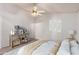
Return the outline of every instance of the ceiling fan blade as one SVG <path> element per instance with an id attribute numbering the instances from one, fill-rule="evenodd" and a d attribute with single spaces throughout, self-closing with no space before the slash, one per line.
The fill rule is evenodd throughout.
<path id="1" fill-rule="evenodd" d="M 45 11 L 37 11 L 40 13 L 45 13 Z"/>
<path id="2" fill-rule="evenodd" d="M 17 3 L 16 5 L 17 7 L 25 11 L 30 12 L 30 9 L 27 9 L 23 7 L 18 5 Z"/>
<path id="3" fill-rule="evenodd" d="M 43 14 L 38 14 L 40 16 Z"/>
<path id="4" fill-rule="evenodd" d="M 17 7 L 25 11 L 26 14 L 30 15 L 32 11 L 29 9 L 23 8 L 23 7 L 18 5 L 17 3 L 16 5 Z"/>
<path id="5" fill-rule="evenodd" d="M 32 10 L 38 11 L 36 10 L 38 9 L 35 5 Z"/>

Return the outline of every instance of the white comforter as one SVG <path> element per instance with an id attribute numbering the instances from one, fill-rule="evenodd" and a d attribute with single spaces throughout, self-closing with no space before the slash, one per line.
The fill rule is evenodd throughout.
<path id="1" fill-rule="evenodd" d="M 62 42 L 58 52 L 57 51 L 57 55 L 70 55 L 70 45 L 68 40 L 66 40 L 62 41 Z"/>
<path id="2" fill-rule="evenodd" d="M 57 42 L 51 41 L 47 41 L 49 42 L 44 43 L 34 51 L 33 52 L 32 54 L 35 55 L 48 55 L 52 54 L 51 51 L 51 49 L 55 47 L 56 43 Z"/>

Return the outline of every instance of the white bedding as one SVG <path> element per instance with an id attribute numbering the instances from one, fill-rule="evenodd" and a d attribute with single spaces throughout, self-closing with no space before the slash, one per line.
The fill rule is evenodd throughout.
<path id="1" fill-rule="evenodd" d="M 59 44 L 57 44 L 58 43 L 52 40 L 45 42 L 35 49 L 33 50 L 33 52 L 31 53 L 32 55 L 51 55 L 52 54 L 52 55 L 55 54 L 56 52 L 53 52 L 53 51 L 57 51 L 57 50 L 55 50 L 56 47 L 58 47 L 59 46 Z M 27 49 L 26 49 L 27 46 L 22 47 L 21 49 L 17 52 L 17 55 L 25 55 L 26 54 L 28 55 L 27 52 L 29 52 L 29 51 L 27 51 Z M 24 49 L 26 52 L 24 52 Z M 30 50 L 31 51 L 32 49 Z M 55 49 L 53 50 L 53 49 Z"/>
<path id="2" fill-rule="evenodd" d="M 57 55 L 70 55 L 72 52 L 72 55 L 79 55 L 79 44 L 76 43 L 76 41 L 71 41 L 70 43 L 69 45 L 69 41 L 68 40 L 64 40 L 61 45 L 57 53 Z M 44 43 L 32 52 L 32 55 L 48 55 L 52 54 L 50 50 L 55 47 L 56 43 L 57 42 L 52 41 L 48 41 Z M 24 51 L 28 52 L 26 48 L 27 47 L 29 46 L 27 45 L 25 46 L 24 46 L 18 49 L 10 51 L 10 52 L 5 53 L 5 55 L 14 55 L 12 54 L 20 55 L 24 55 L 25 52 L 22 51 L 26 50 Z M 70 44 L 71 44 L 71 52 L 70 49 Z"/>
<path id="3" fill-rule="evenodd" d="M 59 45 L 56 41 L 50 40 L 51 41 L 46 40 L 48 41 L 38 41 L 34 43 L 27 45 L 26 45 L 22 47 L 9 52 L 4 54 L 5 55 L 14 55 L 12 54 L 17 55 L 28 55 L 30 52 L 30 54 L 35 55 L 55 55 L 57 51 Z M 41 45 L 40 46 L 40 44 L 41 44 Z M 36 47 L 36 48 L 35 49 L 35 47 Z M 31 52 L 32 52 L 33 53 L 31 53 Z"/>
<path id="4" fill-rule="evenodd" d="M 51 51 L 52 47 L 53 49 L 56 44 L 57 43 L 53 41 L 49 41 L 43 44 L 34 51 L 33 52 L 32 54 L 35 55 L 48 55 L 52 54 Z"/>
<path id="5" fill-rule="evenodd" d="M 76 44 L 78 43 L 74 40 L 75 41 L 71 41 L 71 49 L 72 55 L 79 55 L 79 44 Z"/>
<path id="6" fill-rule="evenodd" d="M 75 55 L 79 55 L 79 44 L 76 43 L 76 41 L 71 41 L 69 44 L 69 41 L 68 40 L 64 40 L 61 44 L 61 45 L 57 53 L 57 55 L 71 55 L 69 54 Z M 42 44 L 42 45 L 35 49 L 32 53 L 32 55 L 51 55 L 52 54 L 50 50 L 53 48 L 54 48 L 54 47 L 57 42 L 51 41 L 49 41 Z M 27 45 L 25 46 L 24 46 L 18 49 L 10 51 L 10 52 L 3 54 L 6 55 L 14 55 L 12 54 L 19 55 L 23 55 L 27 52 L 28 52 L 26 48 L 27 47 L 29 46 Z M 70 50 L 70 45 L 71 43 L 71 48 Z M 25 49 L 26 52 L 24 52 Z"/>
<path id="7" fill-rule="evenodd" d="M 44 43 L 35 50 L 33 51 L 32 55 L 48 55 L 52 54 L 50 51 L 50 49 L 54 47 L 56 43 L 57 42 L 51 41 L 46 42 Z M 69 44 L 68 40 L 64 40 L 61 45 L 61 46 L 58 51 L 57 54 L 58 55 L 70 55 Z M 25 52 L 22 52 L 26 49 L 26 53 L 27 52 L 28 52 L 26 48 L 26 47 L 28 47 L 28 45 L 27 45 L 25 46 L 24 46 L 18 49 L 14 50 L 11 51 L 4 54 L 5 55 L 24 55 L 25 53 Z M 74 45 L 73 48 L 71 49 L 74 49 Z M 72 53 L 75 54 L 74 52 Z M 73 50 L 75 51 L 77 50 Z M 73 42 L 72 41 L 72 43 L 73 43 Z M 76 45 L 76 44 L 75 43 L 75 45 Z"/>
<path id="8" fill-rule="evenodd" d="M 73 40 L 69 42 L 68 40 L 64 40 L 61 45 L 58 52 L 56 53 L 59 55 L 79 55 L 79 44 L 77 44 L 76 40 Z"/>
<path id="9" fill-rule="evenodd" d="M 62 40 L 62 43 L 60 47 L 58 53 L 57 51 L 57 55 L 70 55 L 70 48 L 69 41 L 68 40 L 64 40 L 63 42 Z"/>

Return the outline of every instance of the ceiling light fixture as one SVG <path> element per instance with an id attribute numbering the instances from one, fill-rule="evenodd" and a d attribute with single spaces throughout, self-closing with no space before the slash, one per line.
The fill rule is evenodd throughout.
<path id="1" fill-rule="evenodd" d="M 38 16 L 38 14 L 37 7 L 35 5 L 32 10 L 32 16 Z"/>
<path id="2" fill-rule="evenodd" d="M 37 7 L 35 5 L 32 10 L 32 16 L 37 16 L 41 15 L 39 12 Z"/>
<path id="3" fill-rule="evenodd" d="M 39 11 L 37 7 L 38 6 L 34 6 L 32 10 L 32 14 L 30 15 L 35 16 L 41 16 L 43 12 L 44 13 L 46 11 Z"/>

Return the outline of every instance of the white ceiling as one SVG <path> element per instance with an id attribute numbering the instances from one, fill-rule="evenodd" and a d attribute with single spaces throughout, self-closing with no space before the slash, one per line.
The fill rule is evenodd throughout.
<path id="1" fill-rule="evenodd" d="M 36 4 L 40 10 L 44 10 L 50 13 L 66 13 L 75 12 L 79 11 L 79 3 L 38 3 Z M 31 8 L 35 5 L 31 3 L 32 4 L 27 3 L 25 4 L 16 4 L 23 8 L 27 10 L 31 10 Z"/>
<path id="2" fill-rule="evenodd" d="M 44 10 L 49 13 L 69 13 L 78 12 L 79 10 L 79 3 L 37 3 L 36 5 L 39 9 L 40 10 Z M 30 11 L 34 5 L 33 3 L 21 3 L 11 4 L 7 4 L 3 3 L 5 4 L 0 4 L 0 12 L 2 9 L 2 11 L 15 12 L 17 10 L 18 11 L 20 9 L 26 11 L 27 13 L 29 9 Z"/>

